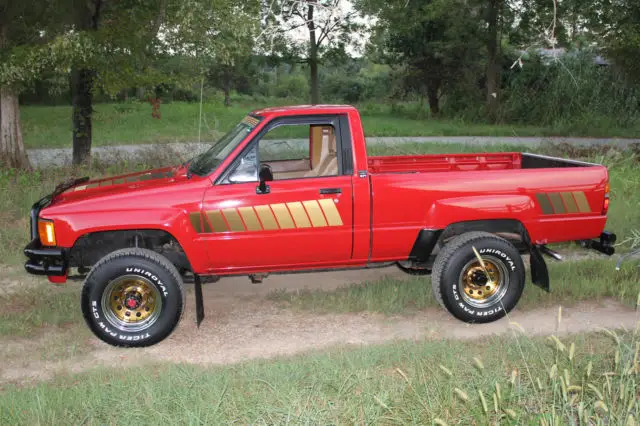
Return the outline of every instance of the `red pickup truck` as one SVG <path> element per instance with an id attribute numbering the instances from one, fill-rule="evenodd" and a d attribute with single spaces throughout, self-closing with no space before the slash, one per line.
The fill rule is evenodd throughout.
<path id="1" fill-rule="evenodd" d="M 184 278 L 194 279 L 198 327 L 203 318 L 201 277 L 244 274 L 259 282 L 267 273 L 374 267 L 395 264 L 410 274 L 430 274 L 434 296 L 454 316 L 466 322 L 487 322 L 499 319 L 516 306 L 525 285 L 524 253 L 530 255 L 532 282 L 549 290 L 549 276 L 542 254 L 562 258 L 545 244 L 573 241 L 611 256 L 616 235 L 604 231 L 609 200 L 608 170 L 602 165 L 518 152 L 397 156 L 367 156 L 365 138 L 358 110 L 350 106 L 327 105 L 267 108 L 250 113 L 207 151 L 178 166 L 95 180 L 84 178 L 65 182 L 33 206 L 31 213 L 31 241 L 25 249 L 27 272 L 48 276 L 51 282 L 64 283 L 74 267 L 76 276 L 86 275 L 80 303 L 88 326 L 102 341 L 119 346 L 146 346 L 162 341 L 175 329 L 185 307 Z"/>

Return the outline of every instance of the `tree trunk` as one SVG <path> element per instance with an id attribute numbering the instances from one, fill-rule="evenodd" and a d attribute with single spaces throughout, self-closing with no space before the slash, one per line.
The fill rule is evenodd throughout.
<path id="1" fill-rule="evenodd" d="M 87 164 L 90 162 L 91 154 L 92 130 L 92 98 L 93 78 L 94 74 L 93 70 L 83 69 L 74 69 L 72 72 L 72 99 L 73 109 L 72 113 L 73 129 L 73 165 Z"/>
<path id="2" fill-rule="evenodd" d="M 499 88 L 498 73 L 498 27 L 499 13 L 501 0 L 489 0 L 489 6 L 487 14 L 488 29 L 487 38 L 487 56 L 486 87 L 486 103 L 489 120 L 494 121 L 497 119 L 497 111 L 499 102 L 498 95 Z"/>
<path id="3" fill-rule="evenodd" d="M 72 116 L 73 128 L 73 165 L 88 164 L 91 158 L 92 128 L 92 115 L 93 111 L 92 104 L 93 86 L 96 73 L 94 69 L 79 67 L 73 67 L 71 71 Z M 78 29 L 82 31 L 96 31 L 99 26 L 101 8 L 104 0 L 88 0 L 83 3 L 84 7 L 80 7 L 76 10 L 75 23 Z"/>
<path id="4" fill-rule="evenodd" d="M 18 93 L 17 93 L 9 87 L 0 86 L 0 166 L 11 168 L 30 169 L 30 164 L 24 146 L 21 128 Z M 9 42 L 9 30 L 6 24 L 0 24 L 0 49 L 5 48 Z"/>
<path id="5" fill-rule="evenodd" d="M 318 71 L 318 44 L 317 46 L 314 18 L 314 10 L 315 0 L 310 0 L 308 6 L 307 24 L 309 31 L 309 57 L 308 61 L 310 69 L 310 86 L 311 104 L 315 105 L 319 103 Z"/>
<path id="6" fill-rule="evenodd" d="M 24 147 L 21 129 L 18 96 L 15 92 L 5 86 L 0 89 L 0 165 L 7 168 L 31 169 L 31 167 Z"/>
<path id="7" fill-rule="evenodd" d="M 430 113 L 433 117 L 437 117 L 440 115 L 439 98 L 438 94 L 440 83 L 439 81 L 429 81 L 427 84 L 427 96 L 429 105 Z"/>
<path id="8" fill-rule="evenodd" d="M 225 84 L 225 87 L 223 88 L 224 96 L 224 105 L 225 107 L 229 107 L 231 106 L 230 95 L 230 90 L 229 85 Z"/>

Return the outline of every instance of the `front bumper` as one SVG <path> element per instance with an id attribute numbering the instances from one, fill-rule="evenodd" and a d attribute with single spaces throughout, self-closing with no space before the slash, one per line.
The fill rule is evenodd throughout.
<path id="1" fill-rule="evenodd" d="M 38 238 L 34 238 L 24 249 L 24 254 L 29 258 L 25 264 L 25 268 L 28 273 L 36 275 L 59 276 L 66 276 L 68 267 L 68 250 L 64 248 L 52 247 L 43 247 Z"/>

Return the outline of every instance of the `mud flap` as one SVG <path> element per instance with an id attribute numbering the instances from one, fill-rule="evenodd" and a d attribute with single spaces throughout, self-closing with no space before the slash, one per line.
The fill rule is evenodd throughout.
<path id="1" fill-rule="evenodd" d="M 194 288 L 195 292 L 196 314 L 196 322 L 198 329 L 204 318 L 204 311 L 203 300 L 201 279 L 199 275 L 194 274 Z"/>
<path id="2" fill-rule="evenodd" d="M 548 268 L 540 250 L 535 245 L 531 245 L 530 250 L 530 257 L 531 277 L 534 284 L 548 292 L 550 292 L 550 280 L 549 275 Z"/>

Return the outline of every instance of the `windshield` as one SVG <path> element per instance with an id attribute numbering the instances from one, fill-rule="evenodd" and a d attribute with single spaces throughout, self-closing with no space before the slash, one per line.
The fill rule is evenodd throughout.
<path id="1" fill-rule="evenodd" d="M 200 176 L 207 175 L 216 169 L 221 163 L 245 138 L 255 127 L 259 122 L 258 118 L 251 116 L 247 116 L 225 135 L 211 146 L 208 150 L 194 158 L 189 167 L 189 172 Z"/>

